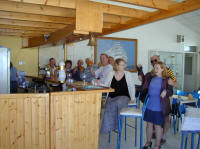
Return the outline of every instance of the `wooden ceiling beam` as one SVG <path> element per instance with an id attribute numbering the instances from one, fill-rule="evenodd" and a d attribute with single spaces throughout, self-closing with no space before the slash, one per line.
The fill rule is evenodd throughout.
<path id="1" fill-rule="evenodd" d="M 68 25 L 63 24 L 47 23 L 43 22 L 27 21 L 18 20 L 4 19 L 0 19 L 0 24 L 9 25 L 14 25 L 23 26 L 38 27 L 54 29 L 64 28 L 64 27 Z"/>
<path id="2" fill-rule="evenodd" d="M 19 2 L 10 1 L 4 0 L 3 1 L 1 0 L 0 3 L 0 10 L 5 11 L 17 12 L 26 13 L 43 15 L 65 17 L 72 17 L 74 18 L 76 14 L 75 13 L 75 9 L 70 9 L 58 7 L 49 6 L 34 4 Z M 34 1 L 35 3 L 35 0 Z"/>
<path id="3" fill-rule="evenodd" d="M 113 5 L 98 3 L 102 5 L 103 13 L 108 14 L 116 15 L 120 16 L 131 17 L 140 19 L 144 19 L 141 17 L 149 13 L 148 11 L 138 10 L 139 9 L 130 8 L 122 7 Z"/>
<path id="4" fill-rule="evenodd" d="M 53 32 L 57 30 L 58 29 L 51 29 L 45 28 L 33 27 L 25 26 L 11 25 L 0 24 L 0 28 L 7 29 L 13 29 L 25 31 L 38 31 Z"/>
<path id="5" fill-rule="evenodd" d="M 43 5 L 54 6 L 59 7 L 70 8 L 74 9 L 75 7 L 75 0 L 22 0 L 24 1 L 20 0 L 8 0 L 11 1 L 20 2 L 31 3 Z"/>
<path id="6" fill-rule="evenodd" d="M 112 1 L 125 3 L 130 4 L 141 6 L 151 8 L 164 10 L 168 10 L 168 4 L 169 6 L 168 2 L 170 1 L 166 0 L 110 0 Z"/>
<path id="7" fill-rule="evenodd" d="M 54 43 L 60 41 L 58 40 L 62 40 L 72 35 L 74 30 L 75 30 L 75 24 L 73 24 L 69 26 L 62 29 L 60 29 L 55 32 L 51 33 L 49 38 L 47 38 L 49 39 L 45 41 L 44 36 L 40 36 L 31 38 L 28 39 L 28 46 L 25 46 L 29 48 L 30 47 L 34 47 L 50 43 Z"/>
<path id="8" fill-rule="evenodd" d="M 55 0 L 57 2 L 53 2 L 54 0 L 48 0 L 45 4 L 46 0 L 36 0 L 38 1 L 32 0 L 23 0 L 23 2 L 14 2 L 17 0 L 11 1 L 2 1 L 0 6 L 0 10 L 8 11 L 19 12 L 35 14 L 40 14 L 54 16 L 71 17 L 75 17 L 76 15 L 76 1 L 74 0 L 66 0 L 65 5 L 62 5 L 62 7 L 58 1 L 59 0 Z M 142 19 L 142 16 L 147 14 L 149 12 L 147 11 L 131 8 L 122 7 L 108 4 L 104 4 L 96 2 L 90 2 L 93 3 L 97 3 L 103 7 L 102 11 L 106 14 L 110 14 L 114 15 L 130 17 Z M 67 2 L 69 2 L 69 5 L 67 5 Z M 18 0 L 16 1 L 20 1 L 22 0 Z M 37 5 L 40 4 L 42 5 Z M 57 7 L 52 7 L 55 6 Z"/>
<path id="9" fill-rule="evenodd" d="M 26 31 L 15 29 L 8 29 L 0 28 L 0 32 L 4 32 L 17 33 L 27 33 L 27 34 L 31 33 L 29 34 L 33 33 L 41 35 L 42 34 L 48 34 L 51 32 L 41 31 L 32 31 L 30 30 Z"/>
<path id="10" fill-rule="evenodd" d="M 11 36 L 24 37 L 28 38 L 33 37 L 40 36 L 41 34 L 30 33 L 26 34 L 28 33 L 23 33 L 9 32 L 0 32 L 0 36 Z"/>
<path id="11" fill-rule="evenodd" d="M 67 24 L 71 24 L 75 22 L 75 18 L 63 17 L 50 16 L 44 15 L 32 14 L 24 13 L 12 12 L 4 11 L 0 11 L 0 18 L 7 19 L 23 20 L 26 21 L 34 21 L 43 22 L 52 23 Z"/>
<path id="12" fill-rule="evenodd" d="M 137 21 L 133 20 L 129 21 L 126 25 L 118 25 L 113 28 L 108 30 L 109 29 L 104 30 L 102 34 L 99 34 L 99 36 L 100 36 L 113 33 L 132 28 L 138 26 L 154 22 L 168 18 L 183 14 L 184 13 L 190 12 L 195 10 L 200 9 L 200 0 L 188 0 L 169 6 L 169 7 L 168 11 L 161 10 L 155 11 L 157 12 L 152 12 L 144 17 L 145 20 L 141 20 Z"/>
<path id="13" fill-rule="evenodd" d="M 135 18 L 127 17 L 119 16 L 115 15 L 105 14 L 103 16 L 103 22 L 106 23 L 112 23 L 121 24 L 125 24 L 129 21 Z M 134 19 L 139 20 L 137 18 Z"/>

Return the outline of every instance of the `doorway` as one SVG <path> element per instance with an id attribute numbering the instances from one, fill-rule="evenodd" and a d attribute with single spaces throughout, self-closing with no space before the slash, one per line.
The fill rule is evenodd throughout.
<path id="1" fill-rule="evenodd" d="M 198 80 L 197 75 L 198 69 L 197 65 L 198 67 L 198 54 L 195 52 L 188 52 L 184 53 L 185 60 L 184 73 L 184 91 L 188 91 L 188 92 L 197 90 L 198 88 Z"/>

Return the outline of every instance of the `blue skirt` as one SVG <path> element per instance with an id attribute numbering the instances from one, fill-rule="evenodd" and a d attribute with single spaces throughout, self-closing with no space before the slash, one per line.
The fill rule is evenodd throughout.
<path id="1" fill-rule="evenodd" d="M 144 118 L 143 119 L 148 122 L 153 123 L 153 124 L 163 126 L 164 122 L 164 117 L 162 113 L 162 111 L 154 111 L 147 109 L 146 110 L 144 114 Z"/>

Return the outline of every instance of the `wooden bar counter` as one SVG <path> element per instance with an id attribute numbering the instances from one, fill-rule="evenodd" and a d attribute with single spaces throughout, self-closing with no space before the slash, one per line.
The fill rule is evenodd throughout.
<path id="1" fill-rule="evenodd" d="M 100 90 L 77 91 L 67 92 L 54 92 L 47 94 L 5 94 L 7 95 L 0 94 L 0 149 L 98 149 L 99 132 L 100 122 L 100 113 L 101 107 L 102 93 L 108 92 L 112 92 L 114 90 L 105 88 Z"/>

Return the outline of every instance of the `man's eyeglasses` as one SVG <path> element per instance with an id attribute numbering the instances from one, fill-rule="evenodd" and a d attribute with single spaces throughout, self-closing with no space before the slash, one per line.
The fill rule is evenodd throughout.
<path id="1" fill-rule="evenodd" d="M 157 62 L 158 60 L 156 58 L 155 60 L 151 60 L 151 63 Z"/>

